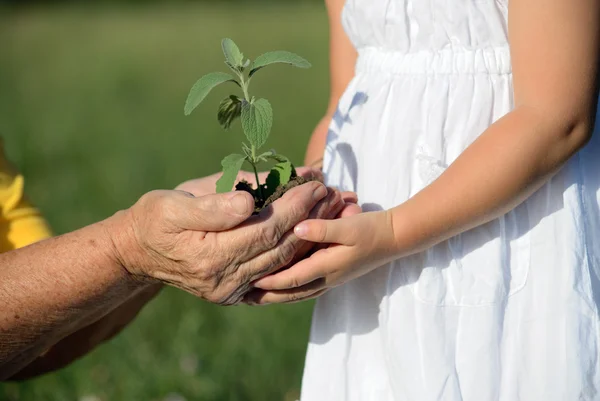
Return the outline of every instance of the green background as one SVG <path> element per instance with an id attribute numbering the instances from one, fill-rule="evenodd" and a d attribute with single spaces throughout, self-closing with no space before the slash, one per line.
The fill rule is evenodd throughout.
<path id="1" fill-rule="evenodd" d="M 242 137 L 239 122 L 230 133 L 221 130 L 215 118 L 219 100 L 236 87 L 220 87 L 189 117 L 183 116 L 183 105 L 190 86 L 204 73 L 225 69 L 219 43 L 222 37 L 232 37 L 247 56 L 254 57 L 265 51 L 281 49 L 296 52 L 312 62 L 313 68 L 305 71 L 284 66 L 271 66 L 253 79 L 252 93 L 269 99 L 273 106 L 275 119 L 270 145 L 300 163 L 310 133 L 325 110 L 328 90 L 327 41 L 327 18 L 322 2 L 277 3 L 223 2 L 115 6 L 111 5 L 0 8 L 0 135 L 5 139 L 8 155 L 26 175 L 28 195 L 43 211 L 56 233 L 63 233 L 104 218 L 134 203 L 145 191 L 158 188 L 172 188 L 184 180 L 218 171 L 221 157 L 238 149 Z M 257 308 L 213 306 L 170 288 L 162 293 L 124 333 L 65 370 L 23 383 L 0 384 L 0 400 L 161 400 L 293 400 L 297 399 L 310 322 L 311 303 Z"/>

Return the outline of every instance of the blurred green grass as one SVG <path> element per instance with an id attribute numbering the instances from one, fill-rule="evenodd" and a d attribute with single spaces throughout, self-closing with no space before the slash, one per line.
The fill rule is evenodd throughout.
<path id="1" fill-rule="evenodd" d="M 66 6 L 9 11 L 0 9 L 0 135 L 5 139 L 8 155 L 26 175 L 28 196 L 42 209 L 57 234 L 69 231 L 109 216 L 117 210 L 128 207 L 144 192 L 158 188 L 171 188 L 184 180 L 218 171 L 221 157 L 238 148 L 242 136 L 239 126 L 227 133 L 220 130 L 215 117 L 218 102 L 232 88 L 220 88 L 190 117 L 183 117 L 183 106 L 188 89 L 202 74 L 224 68 L 219 44 L 222 37 L 232 37 L 250 58 L 268 50 L 282 49 L 297 52 L 313 62 L 312 70 L 297 70 L 277 65 L 255 77 L 253 93 L 268 98 L 274 107 L 275 121 L 270 145 L 300 163 L 309 134 L 327 105 L 327 38 L 326 15 L 321 4 L 242 6 L 229 3 L 223 4 L 82 7 Z M 63 371 L 24 383 L 0 384 L 0 400 L 165 400 L 177 393 L 186 400 L 294 400 L 298 394 L 310 319 L 311 304 L 251 309 L 246 307 L 219 308 L 172 289 L 162 293 L 123 334 Z"/>

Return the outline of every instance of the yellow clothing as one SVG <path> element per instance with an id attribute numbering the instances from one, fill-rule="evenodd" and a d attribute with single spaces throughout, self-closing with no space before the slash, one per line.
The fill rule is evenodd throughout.
<path id="1" fill-rule="evenodd" d="M 28 203 L 24 196 L 24 179 L 22 175 L 15 171 L 8 161 L 4 158 L 4 147 L 0 140 L 0 252 L 4 252 L 22 247 L 46 238 L 51 237 L 51 232 L 46 222 L 37 210 Z"/>

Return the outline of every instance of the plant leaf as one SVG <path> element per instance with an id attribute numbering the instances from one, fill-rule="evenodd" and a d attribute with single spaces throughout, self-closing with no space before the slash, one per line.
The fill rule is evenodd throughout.
<path id="1" fill-rule="evenodd" d="M 257 149 L 264 145 L 271 131 L 273 120 L 273 113 L 270 103 L 265 99 L 259 99 L 251 103 L 243 102 L 241 113 L 242 128 L 251 145 L 252 145 Z"/>
<path id="2" fill-rule="evenodd" d="M 253 64 L 250 71 L 249 76 L 251 76 L 257 71 L 262 68 L 268 65 L 275 63 L 282 63 L 289 64 L 296 67 L 301 68 L 310 68 L 311 64 L 306 60 L 300 56 L 296 54 L 290 52 L 284 51 L 274 51 L 263 54 L 256 59 Z"/>
<path id="3" fill-rule="evenodd" d="M 223 128 L 227 130 L 231 125 L 236 118 L 240 117 L 241 113 L 242 103 L 241 99 L 234 95 L 231 95 L 220 102 L 219 108 L 217 117 L 220 124 Z"/>
<path id="4" fill-rule="evenodd" d="M 229 64 L 235 68 L 243 67 L 243 55 L 240 51 L 237 45 L 229 38 L 222 39 L 222 47 L 226 60 Z"/>
<path id="5" fill-rule="evenodd" d="M 291 162 L 290 161 L 286 161 L 277 164 L 273 167 L 271 171 L 275 170 L 279 171 L 280 179 L 280 185 L 284 185 L 288 183 L 292 177 L 293 166 Z"/>
<path id="6" fill-rule="evenodd" d="M 279 186 L 281 181 L 280 174 L 278 170 L 272 169 L 269 173 L 265 181 L 265 187 L 263 191 L 264 198 L 267 199 L 276 191 Z"/>
<path id="7" fill-rule="evenodd" d="M 242 144 L 242 147 L 243 151 L 248 158 L 249 159 L 250 159 L 252 154 L 251 149 L 244 141 Z"/>
<path id="8" fill-rule="evenodd" d="M 190 91 L 184 107 L 185 115 L 188 115 L 200 104 L 213 88 L 222 83 L 229 81 L 237 82 L 230 74 L 221 72 L 214 72 L 206 75 L 200 78 L 193 86 Z"/>
<path id="9" fill-rule="evenodd" d="M 297 173 L 295 167 L 287 157 L 283 155 L 275 153 L 275 151 L 271 149 L 271 154 L 267 155 L 267 157 L 275 161 L 279 164 L 289 163 L 291 167 L 290 173 L 290 177 L 284 182 L 286 183 L 291 179 L 297 177 Z"/>
<path id="10" fill-rule="evenodd" d="M 292 173 L 294 170 L 292 163 L 289 161 L 284 161 L 273 166 L 266 180 L 266 184 L 265 199 L 272 195 L 276 191 L 279 186 L 287 184 L 293 176 Z"/>
<path id="11" fill-rule="evenodd" d="M 269 158 L 279 163 L 288 162 L 289 162 L 289 159 L 286 157 L 282 155 L 278 154 L 273 151 L 271 151 L 272 153 L 268 155 Z"/>
<path id="12" fill-rule="evenodd" d="M 232 154 L 227 156 L 222 160 L 221 164 L 223 168 L 223 174 L 217 182 L 216 189 L 217 193 L 223 193 L 231 191 L 235 182 L 237 175 L 243 164 L 246 159 L 246 156 L 239 154 Z"/>
<path id="13" fill-rule="evenodd" d="M 271 149 L 270 151 L 265 152 L 259 155 L 258 158 L 260 159 L 264 159 L 262 160 L 267 161 L 267 159 L 273 155 L 274 155 L 274 153 Z"/>

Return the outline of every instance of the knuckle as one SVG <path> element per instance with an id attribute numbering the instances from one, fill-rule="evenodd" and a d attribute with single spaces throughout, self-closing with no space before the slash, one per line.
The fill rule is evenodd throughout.
<path id="1" fill-rule="evenodd" d="M 161 201 L 166 195 L 165 191 L 159 190 L 155 190 L 148 192 L 145 194 L 140 198 L 140 202 L 148 206 L 154 206 L 160 203 Z"/>
<path id="2" fill-rule="evenodd" d="M 175 215 L 177 210 L 177 202 L 172 197 L 168 196 L 162 196 L 159 200 L 158 205 L 158 209 L 162 216 L 168 219 L 172 219 Z"/>
<path id="3" fill-rule="evenodd" d="M 342 194 L 338 191 L 336 191 L 333 196 L 332 203 L 332 209 L 335 213 L 336 215 L 340 212 L 343 207 L 345 203 Z"/>
<path id="4" fill-rule="evenodd" d="M 306 194 L 302 190 L 304 186 L 299 186 L 285 193 L 281 200 L 285 202 L 286 211 L 286 215 L 293 219 L 297 219 L 300 216 L 306 215 L 310 212 L 310 207 L 314 205 L 313 203 L 307 201 Z"/>
<path id="5" fill-rule="evenodd" d="M 288 281 L 288 288 L 296 288 L 300 287 L 300 283 L 298 279 L 299 278 L 292 276 L 294 277 L 290 277 Z"/>
<path id="6" fill-rule="evenodd" d="M 169 191 L 159 190 L 154 190 L 145 194 L 141 197 L 139 202 L 145 210 L 146 214 L 149 216 L 159 216 L 162 218 L 172 218 L 177 209 L 177 201 L 169 193 Z"/>
<path id="7" fill-rule="evenodd" d="M 270 260 L 265 270 L 271 272 L 269 271 L 274 271 L 289 265 L 292 262 L 298 251 L 299 246 L 298 242 L 292 240 L 291 236 L 288 236 L 285 240 L 280 242 L 272 252 L 271 255 Z"/>
<path id="8" fill-rule="evenodd" d="M 207 284 L 211 291 L 216 292 L 219 288 L 223 280 L 225 274 L 225 270 L 222 265 L 218 263 L 216 259 L 211 259 L 209 263 L 205 268 L 200 270 L 197 274 L 200 280 L 201 280 Z"/>
<path id="9" fill-rule="evenodd" d="M 299 249 L 301 244 L 297 241 L 294 241 L 292 235 L 287 235 L 285 240 L 280 242 L 275 251 L 276 259 L 278 266 L 276 267 L 282 267 L 292 262 L 292 261 Z"/>
<path id="10" fill-rule="evenodd" d="M 293 292 L 288 295 L 288 301 L 291 302 L 295 302 L 299 301 L 303 299 L 303 294 L 299 292 Z"/>
<path id="11" fill-rule="evenodd" d="M 338 190 L 334 190 L 329 194 L 326 210 L 323 211 L 323 215 L 328 218 L 332 218 L 336 216 L 341 210 L 344 204 L 343 199 L 341 194 Z"/>
<path id="12" fill-rule="evenodd" d="M 297 251 L 297 247 L 290 243 L 283 245 L 277 254 L 278 258 L 278 268 L 286 266 L 292 262 L 295 256 Z"/>
<path id="13" fill-rule="evenodd" d="M 327 235 L 327 226 L 324 224 L 318 224 L 320 225 L 315 224 L 312 229 L 314 232 L 315 237 L 317 241 L 323 241 L 326 239 Z"/>
<path id="14" fill-rule="evenodd" d="M 262 244 L 270 249 L 276 246 L 281 236 L 281 226 L 274 224 L 266 224 L 261 226 L 261 227 L 258 231 L 258 237 L 259 235 L 258 241 Z"/>
<path id="15" fill-rule="evenodd" d="M 242 264 L 238 270 L 237 268 L 238 282 L 248 286 L 253 280 L 263 277 L 289 265 L 293 260 L 296 255 L 296 247 L 291 241 L 288 243 L 282 243 L 274 249 L 272 249 L 261 258 Z"/>

